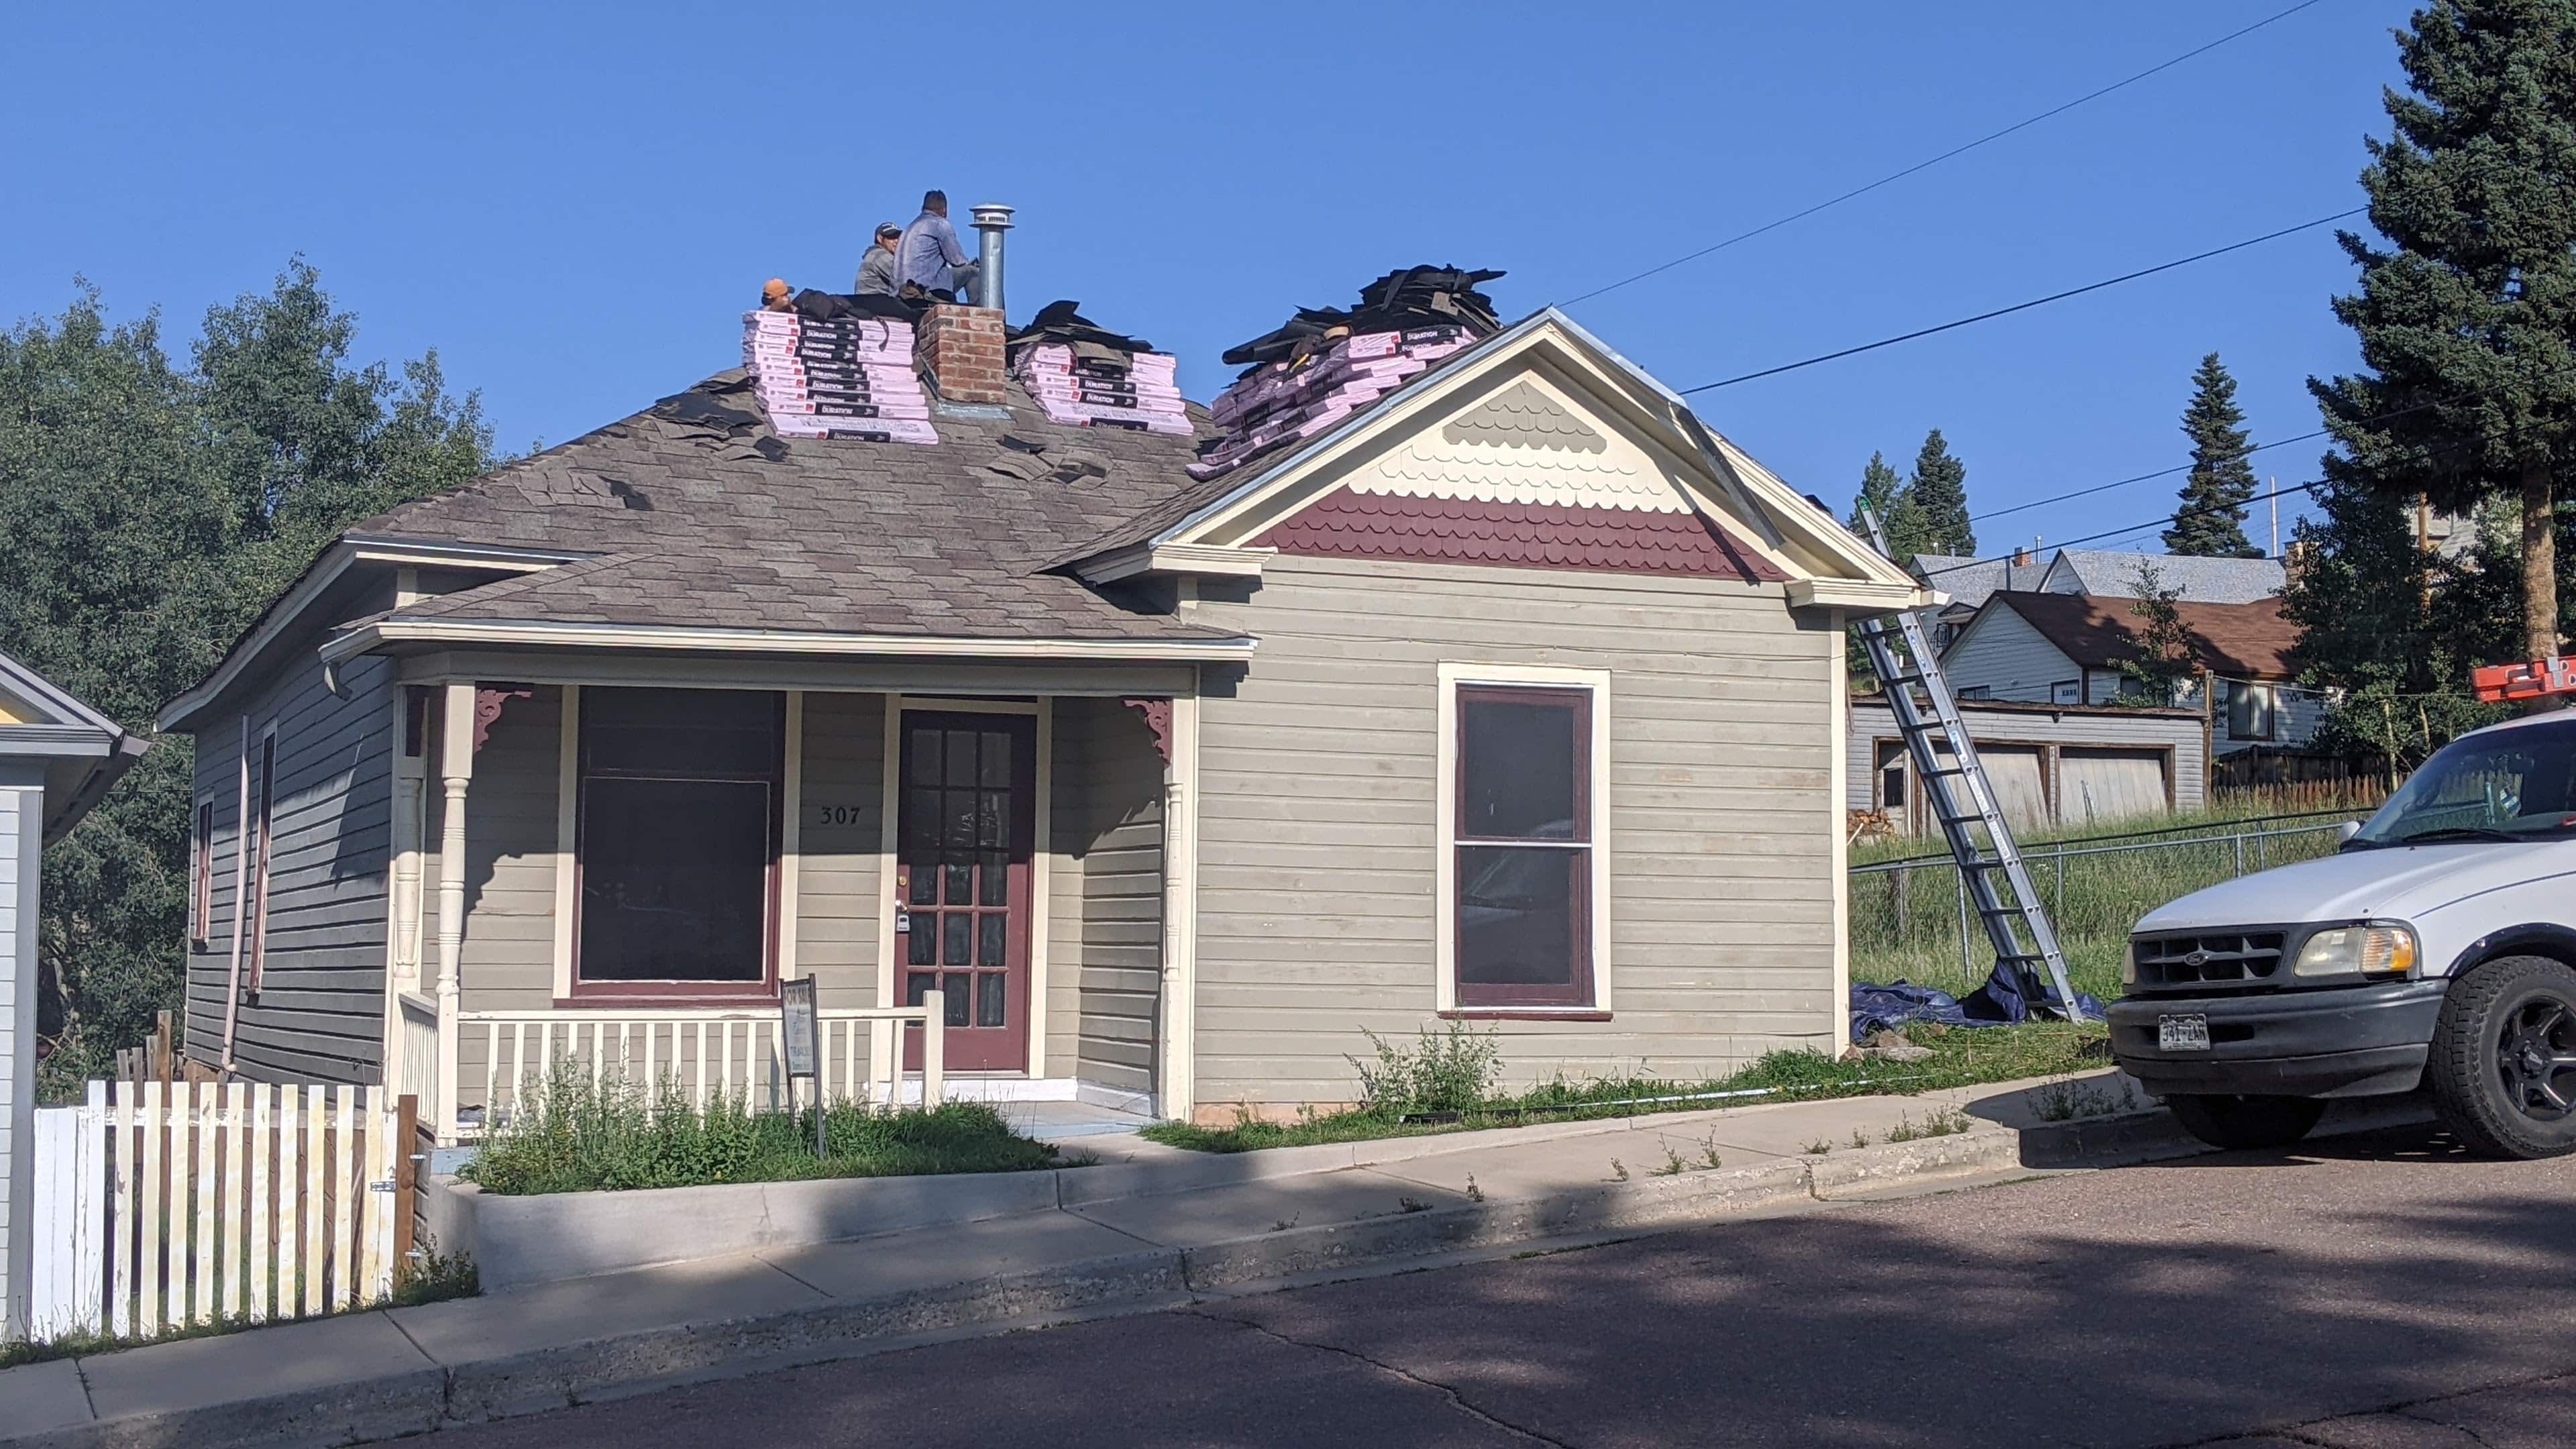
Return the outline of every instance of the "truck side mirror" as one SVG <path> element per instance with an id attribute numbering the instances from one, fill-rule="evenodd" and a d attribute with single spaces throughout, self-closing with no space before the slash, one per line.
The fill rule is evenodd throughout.
<path id="1" fill-rule="evenodd" d="M 2359 833 L 2362 827 L 2362 821 L 2344 821 L 2337 828 L 2337 842 L 2339 847 L 2353 840 Z"/>

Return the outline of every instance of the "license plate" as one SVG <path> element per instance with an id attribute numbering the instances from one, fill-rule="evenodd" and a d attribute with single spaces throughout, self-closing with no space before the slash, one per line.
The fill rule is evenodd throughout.
<path id="1" fill-rule="evenodd" d="M 2158 1044 L 2160 1050 L 2169 1052 L 2210 1050 L 2211 1042 L 2207 1017 L 2199 1014 L 2163 1015 L 2158 1018 Z"/>

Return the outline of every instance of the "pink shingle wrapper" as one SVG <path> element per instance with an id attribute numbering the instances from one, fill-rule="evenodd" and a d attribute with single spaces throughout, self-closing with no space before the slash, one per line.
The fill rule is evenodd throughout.
<path id="1" fill-rule="evenodd" d="M 1178 436 L 1188 436 L 1195 431 L 1186 415 L 1070 402 L 1042 397 L 1038 401 L 1041 409 L 1050 421 L 1069 425 L 1099 422 L 1140 427 L 1144 430 Z"/>
<path id="2" fill-rule="evenodd" d="M 837 436 L 859 441 L 882 439 L 886 441 L 920 444 L 936 444 L 939 437 L 930 421 L 919 419 L 834 419 L 792 415 L 772 418 L 773 429 L 782 437 L 811 438 L 831 438 Z"/>
<path id="3" fill-rule="evenodd" d="M 1070 375 L 1077 374 L 1090 365 L 1076 361 L 1070 347 L 1063 344 L 1039 344 L 1026 348 L 1021 354 L 1016 368 L 1020 373 L 1041 372 Z M 1176 375 L 1176 358 L 1165 354 L 1137 353 L 1129 355 L 1128 375 L 1138 380 L 1170 383 Z"/>

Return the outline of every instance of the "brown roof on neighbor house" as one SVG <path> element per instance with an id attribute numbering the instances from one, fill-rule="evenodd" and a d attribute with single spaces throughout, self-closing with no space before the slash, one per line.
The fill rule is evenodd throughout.
<path id="1" fill-rule="evenodd" d="M 1195 439 L 1051 423 L 1014 382 L 1006 419 L 941 414 L 936 446 L 780 438 L 771 428 L 742 371 L 724 372 L 645 411 L 488 474 L 454 492 L 398 508 L 353 527 L 351 534 L 551 550 L 598 557 L 410 605 L 390 618 L 718 627 L 952 637 L 1193 640 L 1222 636 L 1169 615 L 1134 609 L 1049 568 L 1088 541 L 1187 489 Z"/>
<path id="2" fill-rule="evenodd" d="M 2247 679 L 2287 679 L 2294 675 L 2295 630 L 2282 614 L 2279 599 L 2242 604 L 2175 603 L 2178 618 L 2194 639 L 2196 662 L 2217 674 Z M 2132 611 L 2132 601 L 2050 592 L 1996 591 L 1980 613 L 2005 607 L 2020 616 L 2074 663 L 2086 668 L 2115 668 L 2140 656 L 2137 634 L 2146 622 Z"/>

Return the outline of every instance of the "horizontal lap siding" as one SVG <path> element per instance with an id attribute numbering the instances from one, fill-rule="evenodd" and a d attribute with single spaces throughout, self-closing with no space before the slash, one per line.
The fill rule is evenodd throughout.
<path id="1" fill-rule="evenodd" d="M 2086 681 L 2089 676 L 2024 618 L 2006 606 L 1989 609 L 1941 660 L 1943 671 L 1954 692 L 1982 688 L 1997 700 L 2052 702 L 2054 684 Z M 2088 687 L 2087 703 L 2095 702 Z"/>
<path id="2" fill-rule="evenodd" d="M 1083 873 L 1089 836 L 1087 759 L 1092 721 L 1083 701 L 1056 699 L 1044 703 L 1051 716 L 1046 853 L 1048 873 L 1044 946 L 1048 965 L 1045 1000 L 1038 1004 L 1046 1023 L 1046 1060 L 1037 1074 L 1056 1079 L 1076 1076 L 1079 1062 L 1082 989 Z"/>
<path id="3" fill-rule="evenodd" d="M 466 843 L 466 913 L 459 986 L 464 1010 L 541 1010 L 553 1001 L 558 799 L 563 692 L 559 686 L 537 685 L 532 697 L 507 699 L 475 757 L 464 808 Z M 428 790 L 430 854 L 424 865 L 424 979 L 436 980 L 439 863 L 435 846 L 443 837 L 443 791 L 434 760 Z"/>
<path id="4" fill-rule="evenodd" d="M 386 883 L 391 791 L 393 665 L 382 659 L 359 659 L 342 666 L 335 696 L 317 665 L 292 671 L 249 707 L 250 749 L 256 763 L 263 729 L 277 725 L 266 956 L 261 992 L 239 1008 L 233 1056 L 243 1074 L 257 1080 L 375 1082 L 380 1077 L 387 926 Z M 213 800 L 216 820 L 214 940 L 189 955 L 188 1010 L 191 1056 L 210 1063 L 219 1060 L 231 967 L 234 857 L 239 843 L 239 725 L 217 722 L 201 738 L 196 770 L 198 797 Z"/>
<path id="5" fill-rule="evenodd" d="M 1081 907 L 1076 1075 L 1122 1092 L 1154 1091 L 1155 1042 L 1160 1004 L 1162 916 L 1162 763 L 1140 714 L 1113 699 L 1060 700 L 1059 729 L 1067 715 L 1081 722 L 1080 857 Z"/>
<path id="6" fill-rule="evenodd" d="M 1404 1037 L 1433 1019 L 1438 663 L 1561 665 L 1610 671 L 1612 1021 L 1499 1023 L 1510 1078 L 1644 1069 L 1681 1077 L 1725 1071 L 1775 1046 L 1823 1045 L 1834 1014 L 1831 840 L 1836 821 L 1830 674 L 1842 644 L 1825 619 L 1795 617 L 1776 588 L 1616 576 L 1276 558 L 1248 600 L 1203 603 L 1199 621 L 1260 636 L 1259 653 L 1238 682 L 1212 676 L 1202 713 L 1197 1041 L 1200 1103 L 1349 1100 L 1357 1089 L 1347 1056 L 1367 1052 L 1363 1029 Z"/>
<path id="7" fill-rule="evenodd" d="M 15 1132 L 21 1091 L 32 1094 L 33 1064 L 30 1058 L 36 1040 L 34 960 L 22 950 L 32 945 L 30 926 L 36 909 L 36 862 L 20 842 L 28 814 L 41 813 L 43 792 L 0 782 L 0 1301 L 25 1301 L 29 1287 L 12 1279 L 13 1240 L 32 1233 L 33 1143 L 16 1140 Z M 36 1253 L 54 1251 L 54 1244 L 39 1244 Z"/>
<path id="8" fill-rule="evenodd" d="M 2200 808 L 2206 793 L 2201 719 L 2141 713 L 2033 713 L 1968 709 L 1962 711 L 1974 740 L 2003 741 L 2049 744 L 2060 748 L 2169 749 L 2173 750 L 2172 789 L 2175 810 L 2188 811 Z M 1852 702 L 1847 747 L 1847 804 L 1850 809 L 1869 809 L 1878 796 L 1874 773 L 1878 745 L 1895 748 L 1901 740 L 1885 703 L 1863 697 Z"/>
<path id="9" fill-rule="evenodd" d="M 798 973 L 817 979 L 820 1004 L 831 1009 L 875 1007 L 878 996 L 878 949 L 883 884 L 881 871 L 885 704 L 883 695 L 808 692 L 805 696 L 797 914 Z"/>

